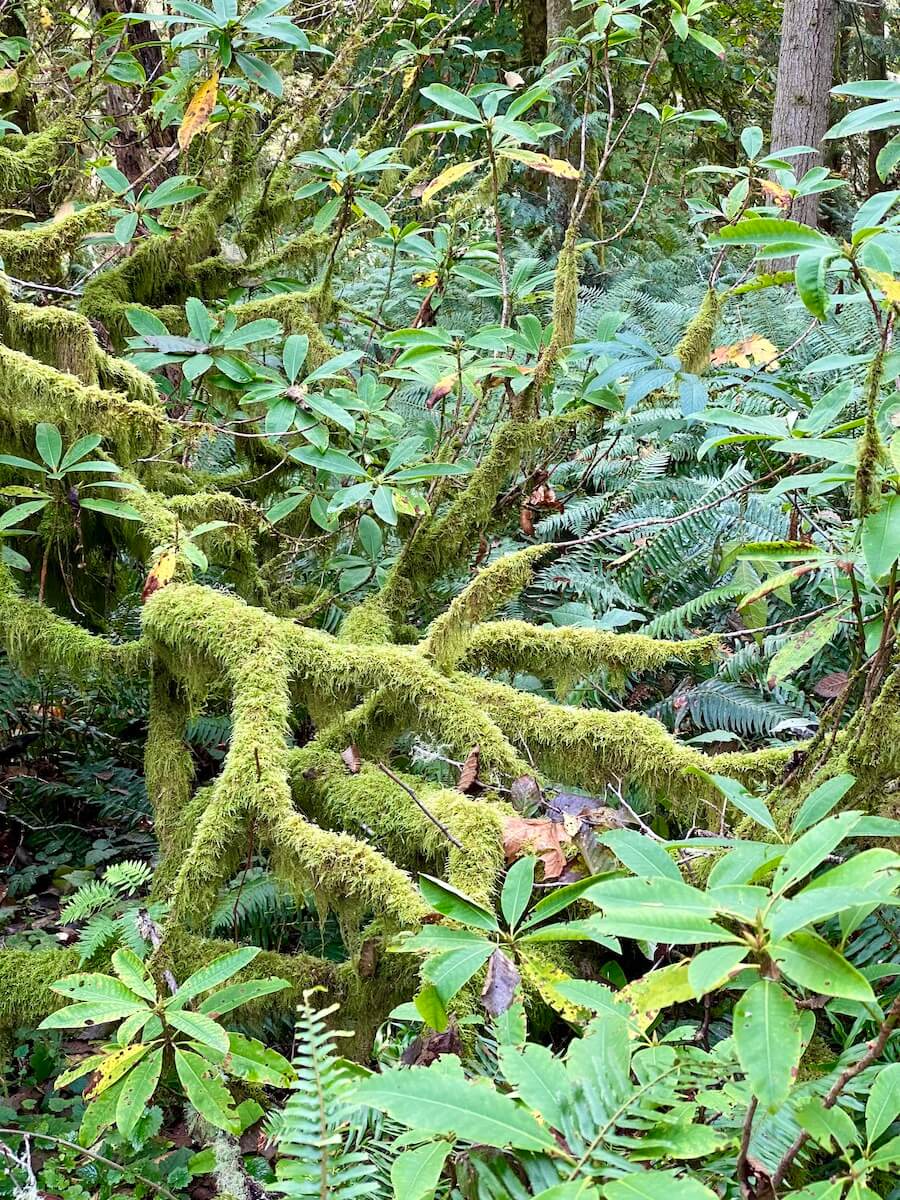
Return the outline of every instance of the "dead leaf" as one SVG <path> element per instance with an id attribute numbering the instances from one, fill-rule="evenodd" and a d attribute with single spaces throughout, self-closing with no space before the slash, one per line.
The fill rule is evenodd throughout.
<path id="1" fill-rule="evenodd" d="M 762 191 L 767 198 L 781 208 L 786 209 L 790 208 L 792 201 L 792 197 L 789 191 L 775 181 L 767 180 L 763 180 L 760 185 Z"/>
<path id="2" fill-rule="evenodd" d="M 141 603 L 145 603 L 154 592 L 165 586 L 172 581 L 177 564 L 177 554 L 172 550 L 166 552 L 158 559 L 149 572 L 141 594 Z"/>
<path id="3" fill-rule="evenodd" d="M 426 402 L 426 409 L 429 411 L 440 401 L 446 397 L 453 390 L 457 377 L 455 374 L 446 376 L 438 380 L 433 389 Z"/>
<path id="4" fill-rule="evenodd" d="M 512 71 L 504 71 L 504 81 L 508 87 L 515 89 L 524 86 L 525 82 L 524 78 L 517 72 Z"/>
<path id="5" fill-rule="evenodd" d="M 489 960 L 486 979 L 481 996 L 483 1005 L 490 1016 L 496 1017 L 507 1011 L 513 1002 L 521 980 L 521 975 L 514 963 L 502 951 L 498 949 L 494 951 Z"/>
<path id="6" fill-rule="evenodd" d="M 521 812 L 528 808 L 541 803 L 543 797 L 541 790 L 535 779 L 528 775 L 522 775 L 512 782 L 510 789 L 511 800 L 514 806 Z"/>
<path id="7" fill-rule="evenodd" d="M 747 368 L 753 365 L 760 366 L 765 365 L 766 371 L 775 371 L 778 367 L 778 348 L 769 340 L 758 334 L 753 334 L 745 340 L 730 345 L 716 347 L 711 354 L 710 360 L 713 367 L 731 364 Z"/>
<path id="8" fill-rule="evenodd" d="M 478 774 L 480 763 L 480 748 L 476 745 L 472 749 L 463 763 L 457 783 L 457 790 L 463 793 L 469 793 L 477 783 Z"/>
<path id="9" fill-rule="evenodd" d="M 462 1048 L 461 1040 L 458 1027 L 451 1021 L 447 1030 L 441 1033 L 433 1033 L 418 1037 L 406 1048 L 401 1057 L 401 1062 L 406 1066 L 429 1066 L 444 1054 L 460 1055 Z"/>
<path id="10" fill-rule="evenodd" d="M 822 677 L 813 687 L 815 694 L 824 698 L 833 698 L 838 696 L 846 687 L 849 677 L 847 671 L 838 671 Z"/>
<path id="11" fill-rule="evenodd" d="M 199 86 L 188 105 L 177 134 L 178 146 L 185 151 L 206 125 L 216 103 L 219 79 L 218 72 L 214 72 L 211 77 Z"/>
<path id="12" fill-rule="evenodd" d="M 484 158 L 452 164 L 426 185 L 420 198 L 425 205 L 439 192 L 445 188 L 457 182 L 483 164 Z"/>
<path id="13" fill-rule="evenodd" d="M 361 759 L 359 751 L 355 745 L 351 744 L 341 752 L 341 757 L 347 768 L 350 774 L 355 775 L 360 772 L 361 764 Z"/>
<path id="14" fill-rule="evenodd" d="M 508 816 L 503 825 L 503 842 L 506 859 L 511 862 L 527 853 L 534 853 L 542 863 L 544 880 L 558 879 L 566 869 L 567 862 L 562 843 L 571 843 L 561 823 L 540 818 L 530 819 Z"/>
<path id="15" fill-rule="evenodd" d="M 530 537 L 534 536 L 534 528 L 532 512 L 527 504 L 522 506 L 519 517 L 519 525 L 522 532 L 525 536 Z"/>

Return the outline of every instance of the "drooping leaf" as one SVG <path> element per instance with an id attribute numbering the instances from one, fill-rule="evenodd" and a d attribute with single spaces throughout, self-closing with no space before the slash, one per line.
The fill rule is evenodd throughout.
<path id="1" fill-rule="evenodd" d="M 205 127 L 215 106 L 218 92 L 219 77 L 217 70 L 198 87 L 187 106 L 184 116 L 178 130 L 177 138 L 179 147 L 183 151 L 189 147 L 194 139 Z"/>
<path id="2" fill-rule="evenodd" d="M 384 1111 L 416 1131 L 443 1134 L 454 1133 L 463 1140 L 500 1149 L 508 1147 L 537 1152 L 554 1151 L 555 1142 L 551 1134 L 528 1112 L 509 1097 L 488 1086 L 471 1087 L 464 1078 L 433 1068 L 416 1067 L 403 1072 L 391 1071 L 365 1079 L 357 1089 L 356 1098 L 359 1102 Z"/>
<path id="3" fill-rule="evenodd" d="M 792 1001 L 778 984 L 767 978 L 747 989 L 734 1007 L 734 1036 L 738 1057 L 753 1092 L 764 1110 L 775 1112 L 787 1098 L 795 1080 L 802 1050 L 800 1015 Z"/>

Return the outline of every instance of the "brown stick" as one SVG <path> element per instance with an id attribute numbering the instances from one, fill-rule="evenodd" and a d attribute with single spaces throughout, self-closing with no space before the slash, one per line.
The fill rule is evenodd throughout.
<path id="1" fill-rule="evenodd" d="M 876 1037 L 868 1043 L 866 1053 L 854 1064 L 844 1069 L 828 1092 L 823 1102 L 825 1108 L 833 1107 L 841 1093 L 848 1083 L 881 1056 L 890 1035 L 900 1022 L 900 995 L 894 1001 Z M 783 1182 L 786 1174 L 797 1155 L 809 1139 L 810 1135 L 806 1131 L 802 1131 L 785 1153 L 771 1179 L 772 1187 L 776 1191 Z"/>
<path id="2" fill-rule="evenodd" d="M 378 763 L 378 768 L 408 795 L 423 813 L 444 835 L 458 850 L 465 850 L 464 846 L 438 818 L 428 810 L 412 789 L 407 785 L 383 763 Z"/>

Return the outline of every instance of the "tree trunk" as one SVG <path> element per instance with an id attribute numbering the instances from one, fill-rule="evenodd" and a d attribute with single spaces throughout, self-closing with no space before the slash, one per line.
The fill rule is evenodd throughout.
<path id="1" fill-rule="evenodd" d="M 874 80 L 883 80 L 887 78 L 887 64 L 885 34 L 885 14 L 883 0 L 870 0 L 863 8 L 866 32 L 868 36 L 866 48 L 867 78 Z M 881 190 L 881 184 L 876 165 L 879 152 L 886 145 L 888 138 L 888 130 L 875 130 L 868 134 L 868 159 L 867 188 L 870 196 Z"/>
<path id="2" fill-rule="evenodd" d="M 538 67 L 547 54 L 548 42 L 547 17 L 547 0 L 521 0 L 522 56 L 523 66 Z"/>
<path id="3" fill-rule="evenodd" d="M 575 192 L 575 181 L 549 176 L 547 184 L 547 206 L 549 223 L 553 231 L 556 244 L 561 245 L 569 217 L 569 212 Z M 552 48 L 554 39 L 563 35 L 567 27 L 577 23 L 573 15 L 570 0 L 546 0 L 546 27 L 548 48 Z M 571 123 L 569 88 L 562 86 L 559 93 L 559 102 L 549 118 L 564 128 Z M 566 138 L 564 132 L 551 139 L 548 150 L 552 158 L 571 160 L 572 139 Z"/>
<path id="4" fill-rule="evenodd" d="M 818 147 L 828 127 L 829 101 L 836 42 L 836 0 L 786 0 L 783 16 L 771 141 L 773 150 L 801 144 Z M 818 223 L 818 196 L 807 196 L 794 201 L 791 212 L 793 218 L 813 226 Z M 818 152 L 792 159 L 798 177 L 822 160 Z"/>

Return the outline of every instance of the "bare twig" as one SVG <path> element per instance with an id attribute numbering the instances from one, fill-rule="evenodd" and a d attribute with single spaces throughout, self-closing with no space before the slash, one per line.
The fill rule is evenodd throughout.
<path id="1" fill-rule="evenodd" d="M 408 795 L 423 813 L 444 835 L 458 850 L 465 850 L 464 846 L 451 832 L 422 802 L 413 790 L 407 785 L 383 763 L 378 763 L 378 768 Z"/>
<path id="2" fill-rule="evenodd" d="M 843 1070 L 824 1098 L 823 1103 L 825 1108 L 833 1107 L 844 1088 L 857 1076 L 880 1057 L 892 1032 L 900 1022 L 900 995 L 894 1001 L 876 1037 L 868 1043 L 866 1052 L 858 1061 Z M 809 1139 L 810 1135 L 805 1130 L 800 1132 L 783 1156 L 771 1178 L 772 1188 L 777 1192 L 797 1155 Z"/>

